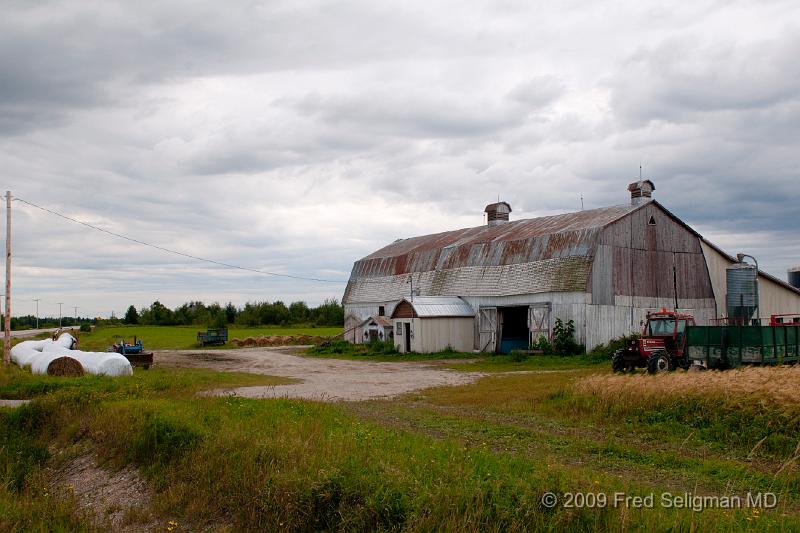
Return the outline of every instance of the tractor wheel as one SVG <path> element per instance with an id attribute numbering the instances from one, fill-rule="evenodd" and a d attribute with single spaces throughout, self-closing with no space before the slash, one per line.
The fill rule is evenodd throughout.
<path id="1" fill-rule="evenodd" d="M 617 350 L 612 357 L 612 370 L 616 373 L 620 372 L 624 372 L 628 369 L 628 365 L 625 361 L 624 356 L 624 350 Z"/>
<path id="2" fill-rule="evenodd" d="M 666 351 L 660 350 L 655 352 L 648 358 L 647 363 L 648 373 L 653 374 L 673 370 L 673 366 L 670 360 L 669 354 Z"/>

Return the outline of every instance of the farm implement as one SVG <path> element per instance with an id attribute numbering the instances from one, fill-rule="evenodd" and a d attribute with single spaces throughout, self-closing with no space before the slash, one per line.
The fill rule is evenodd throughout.
<path id="1" fill-rule="evenodd" d="M 197 332 L 197 343 L 202 346 L 211 345 L 225 345 L 228 341 L 228 328 L 209 328 L 206 332 Z"/>
<path id="2" fill-rule="evenodd" d="M 800 360 L 800 322 L 779 323 L 774 321 L 775 315 L 768 326 L 737 325 L 717 326 L 695 326 L 687 329 L 687 355 L 693 365 L 711 369 L 723 369 L 734 368 L 744 365 L 774 365 L 796 363 Z"/>
<path id="3" fill-rule="evenodd" d="M 119 342 L 114 344 L 105 351 L 110 352 L 116 352 L 126 357 L 133 366 L 139 366 L 148 369 L 153 363 L 153 353 L 144 351 L 142 339 L 137 339 L 134 335 L 134 340 L 132 344 L 126 343 L 123 337 Z"/>

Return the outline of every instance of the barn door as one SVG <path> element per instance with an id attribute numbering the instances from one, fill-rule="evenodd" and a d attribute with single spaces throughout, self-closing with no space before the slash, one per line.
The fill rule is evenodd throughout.
<path id="1" fill-rule="evenodd" d="M 533 344 L 542 336 L 546 337 L 549 341 L 551 339 L 550 326 L 550 303 L 534 304 L 529 307 L 528 320 L 528 325 L 530 333 L 530 343 Z"/>
<path id="2" fill-rule="evenodd" d="M 497 321 L 497 307 L 485 307 L 479 309 L 479 350 L 485 352 L 496 352 Z"/>

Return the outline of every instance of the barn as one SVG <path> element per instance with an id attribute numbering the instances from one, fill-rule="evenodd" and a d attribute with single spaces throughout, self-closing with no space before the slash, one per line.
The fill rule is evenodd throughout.
<path id="1" fill-rule="evenodd" d="M 638 331 L 648 311 L 669 308 L 693 314 L 700 325 L 728 316 L 726 275 L 731 266 L 739 264 L 738 259 L 721 250 L 652 198 L 656 186 L 648 179 L 629 184 L 630 202 L 622 205 L 510 222 L 511 206 L 504 201 L 486 206 L 487 225 L 398 240 L 355 262 L 343 299 L 346 331 L 351 331 L 368 318 L 377 314 L 394 317 L 397 306 L 413 298 L 458 298 L 472 310 L 472 327 L 457 344 L 488 352 L 507 351 L 543 336 L 551 337 L 555 319 L 574 320 L 577 341 L 589 348 Z M 800 313 L 800 289 L 758 270 L 758 315 L 765 317 L 777 313 Z M 422 346 L 413 345 L 414 351 L 422 351 Z M 411 322 L 410 328 L 419 327 L 423 325 Z"/>

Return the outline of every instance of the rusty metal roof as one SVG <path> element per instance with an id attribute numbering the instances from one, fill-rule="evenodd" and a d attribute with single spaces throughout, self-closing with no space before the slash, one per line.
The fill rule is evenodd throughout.
<path id="1" fill-rule="evenodd" d="M 560 291 L 585 291 L 598 239 L 606 226 L 636 210 L 642 206 L 623 205 L 516 221 L 494 226 L 482 226 L 399 240 L 355 262 L 343 299 L 344 303 L 385 301 L 402 298 L 409 290 L 408 277 L 414 277 L 414 287 L 426 295 L 453 296 L 508 295 Z"/>
<path id="2" fill-rule="evenodd" d="M 511 222 L 495 226 L 482 226 L 399 240 L 369 255 L 355 263 L 351 278 L 392 276 L 408 273 L 478 266 L 498 266 L 523 263 L 556 258 L 592 255 L 598 234 L 605 226 L 635 210 L 637 206 L 623 205 Z"/>

